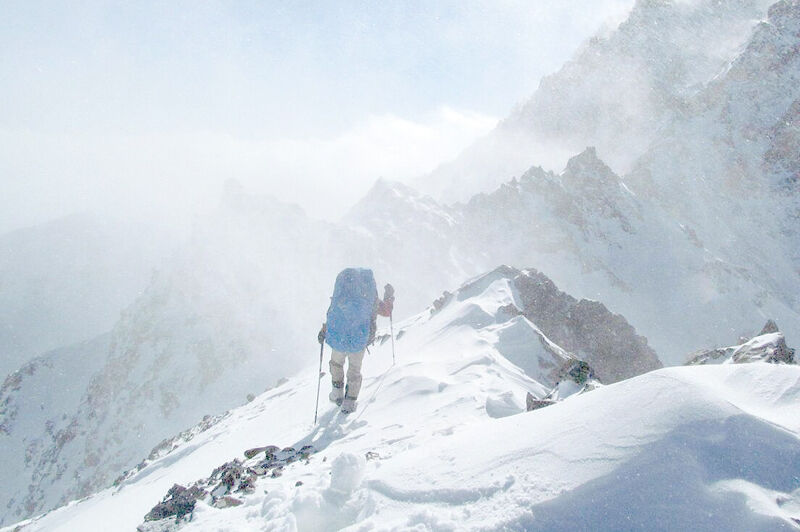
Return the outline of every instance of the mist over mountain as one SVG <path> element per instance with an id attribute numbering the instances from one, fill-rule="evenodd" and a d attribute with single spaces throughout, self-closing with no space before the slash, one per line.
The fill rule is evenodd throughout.
<path id="1" fill-rule="evenodd" d="M 543 165 L 550 170 L 559 170 L 571 156 L 589 146 L 595 146 L 613 169 L 624 174 L 631 170 L 635 163 L 661 135 L 661 128 L 686 112 L 691 100 L 741 53 L 760 21 L 766 17 L 771 0 L 736 0 L 725 2 L 706 0 L 686 2 L 675 0 L 638 0 L 627 19 L 615 31 L 590 39 L 580 51 L 557 72 L 542 79 L 536 92 L 524 102 L 491 133 L 456 158 L 418 181 L 420 188 L 445 201 L 465 201 L 476 192 L 488 192 L 534 165 Z"/>
<path id="2" fill-rule="evenodd" d="M 528 479 L 504 483 L 483 477 L 467 491 L 432 487 L 440 480 L 425 476 L 429 491 L 415 491 L 399 465 L 386 464 L 405 481 L 396 483 L 376 470 L 341 496 L 303 475 L 286 477 L 315 485 L 317 505 L 281 484 L 279 496 L 247 499 L 263 506 L 249 518 L 322 527 L 314 512 L 331 501 L 348 502 L 355 511 L 336 513 L 341 527 L 378 518 L 366 500 L 375 497 L 392 510 L 429 499 L 461 508 L 496 495 L 515 508 L 515 518 L 485 520 L 486 527 L 564 527 L 570 506 L 588 510 L 584 499 L 611 490 L 622 500 L 642 487 L 668 497 L 668 487 L 633 481 L 637 463 L 662 476 L 670 465 L 657 457 L 686 451 L 686 489 L 695 497 L 680 522 L 690 523 L 710 507 L 757 527 L 780 529 L 800 517 L 797 488 L 785 475 L 763 480 L 796 458 L 796 374 L 791 346 L 800 338 L 800 1 L 639 0 L 619 28 L 592 39 L 491 134 L 413 186 L 380 178 L 339 222 L 324 222 L 274 197 L 248 192 L 234 179 L 229 180 L 215 209 L 197 214 L 188 238 L 174 241 L 138 228 L 120 228 L 78 216 L 0 237 L 0 344 L 8 370 L 0 395 L 0 463 L 13 464 L 0 470 L 0 525 L 8 525 L 80 498 L 100 494 L 29 524 L 33 530 L 84 522 L 116 512 L 134 527 L 174 482 L 209 487 L 211 469 L 240 455 L 243 445 L 266 445 L 265 434 L 281 437 L 280 445 L 313 443 L 350 453 L 398 454 L 409 468 L 429 444 L 439 449 L 436 474 L 452 475 L 446 454 L 463 457 L 469 444 L 453 433 L 493 432 L 519 442 L 524 433 L 499 419 L 524 413 L 527 394 L 544 409 L 523 419 L 527 431 L 549 431 L 563 440 L 569 479 L 550 478 L 546 493 L 530 492 Z M 397 291 L 395 337 L 406 360 L 370 375 L 378 417 L 342 429 L 331 414 L 312 432 L 292 415 L 311 395 L 318 358 L 317 338 L 338 271 L 351 266 L 370 266 L 379 286 L 391 281 Z M 771 458 L 755 460 L 744 479 L 707 457 L 763 445 Z M 600 444 L 614 449 L 591 474 L 577 465 L 601 452 L 582 435 L 581 423 L 599 423 L 614 419 Z M 584 363 L 602 390 L 558 388 L 565 364 Z M 197 499 L 207 513 L 195 527 L 231 526 L 213 492 Z M 456 515 L 427 508 L 415 520 L 392 514 L 397 526 L 457 521 Z M 527 451 L 498 446 L 491 459 L 532 458 L 531 476 L 547 465 Z M 636 409 L 617 423 L 620 407 L 631 402 L 654 405 L 662 417 L 651 431 L 649 412 Z M 391 342 L 383 329 L 368 365 L 387 362 Z M 476 479 L 493 467 L 470 454 L 465 471 L 480 463 Z M 548 410 L 577 416 L 578 422 L 557 429 L 562 418 Z M 265 413 L 277 421 L 256 428 L 249 421 Z M 711 367 L 658 370 L 690 361 Z M 621 485 L 611 481 L 616 465 L 626 472 Z M 716 435 L 712 443 L 695 436 L 695 428 Z M 351 433 L 370 441 L 362 447 L 347 441 Z M 526 508 L 535 505 L 545 521 L 535 521 Z M 642 463 L 621 450 L 641 449 Z M 379 439 L 378 424 L 397 436 Z M 778 326 L 756 334 L 768 318 Z M 120 509 L 114 494 L 130 504 L 130 511 Z M 729 368 L 734 362 L 753 363 L 753 368 Z M 289 376 L 290 386 L 271 389 Z M 212 450 L 217 437 L 225 451 Z"/>
<path id="3" fill-rule="evenodd" d="M 49 350 L 92 338 L 108 331 L 118 318 L 120 313 L 146 286 L 152 271 L 166 253 L 175 236 L 144 225 L 104 219 L 90 214 L 76 214 L 30 228 L 17 230 L 0 236 L 0 376 L 4 377 L 34 356 Z"/>

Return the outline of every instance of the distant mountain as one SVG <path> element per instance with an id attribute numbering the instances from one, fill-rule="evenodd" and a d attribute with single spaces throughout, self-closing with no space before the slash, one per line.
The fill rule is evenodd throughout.
<path id="1" fill-rule="evenodd" d="M 625 315 L 666 364 L 683 364 L 688 353 L 706 345 L 725 345 L 729 338 L 749 333 L 752 324 L 772 315 L 790 331 L 800 330 L 800 313 L 791 302 L 793 282 L 800 289 L 797 277 L 781 269 L 769 274 L 761 266 L 771 259 L 766 252 L 759 256 L 725 251 L 725 242 L 705 242 L 692 227 L 677 220 L 674 213 L 648 195 L 636 193 L 600 159 L 595 149 L 590 148 L 570 159 L 564 170 L 558 174 L 535 167 L 489 194 L 478 194 L 466 203 L 446 207 L 402 185 L 381 182 L 369 193 L 348 220 L 362 220 L 372 235 L 390 234 L 380 259 L 388 265 L 402 264 L 406 272 L 418 272 L 420 280 L 439 275 L 444 282 L 460 274 L 469 277 L 498 263 L 533 266 L 577 298 L 602 301 L 611 311 Z M 363 213 L 392 213 L 370 217 Z"/>
<path id="2" fill-rule="evenodd" d="M 735 59 L 746 45 L 759 21 L 766 17 L 769 0 L 700 0 L 689 2 L 677 0 L 638 0 L 626 20 L 610 35 L 593 37 L 557 72 L 542 79 L 536 92 L 501 122 L 495 130 L 466 150 L 455 160 L 442 166 L 419 181 L 419 188 L 446 202 L 465 201 L 478 192 L 488 192 L 534 165 L 543 165 L 553 170 L 561 168 L 571 156 L 588 146 L 595 146 L 616 171 L 626 173 L 661 135 L 660 130 L 673 119 L 686 113 L 697 94 Z"/>
<path id="3" fill-rule="evenodd" d="M 189 241 L 179 247 L 104 336 L 32 362 L 5 380 L 0 438 L 16 438 L 2 458 L 20 463 L 6 489 L 4 523 L 107 487 L 122 470 L 132 467 L 154 447 L 210 414 L 236 407 L 280 378 L 317 362 L 316 334 L 324 317 L 336 272 L 349 265 L 373 266 L 379 285 L 390 281 L 397 289 L 398 338 L 414 363 L 439 349 L 450 355 L 441 380 L 403 366 L 385 386 L 396 395 L 407 392 L 423 399 L 469 377 L 490 379 L 448 399 L 502 415 L 524 408 L 522 390 L 538 395 L 552 383 L 552 371 L 570 355 L 586 360 L 607 383 L 665 364 L 682 364 L 697 347 L 728 345 L 733 336 L 753 337 L 752 325 L 772 316 L 783 326 L 790 344 L 800 329 L 800 215 L 797 120 L 800 1 L 782 0 L 769 7 L 763 1 L 638 1 L 627 22 L 608 37 L 592 41 L 489 138 L 465 154 L 444 178 L 432 177 L 432 188 L 451 189 L 462 203 L 443 202 L 406 186 L 380 180 L 339 224 L 312 221 L 299 208 L 262 196 L 248 195 L 232 182 L 218 210 L 199 217 Z M 783 378 L 771 369 L 682 368 L 674 373 L 696 399 L 707 397 L 707 385 L 697 385 L 697 374 L 724 384 L 736 370 L 746 382 Z M 638 381 L 631 397 L 608 392 L 613 401 L 648 401 L 672 419 L 685 413 L 681 402 L 654 401 L 650 387 L 675 398 L 677 388 L 656 377 Z M 412 319 L 428 332 L 417 337 L 399 321 L 464 280 L 494 269 L 498 263 L 513 265 L 442 296 L 427 313 Z M 22 415 L 37 404 L 36 394 L 59 380 L 75 383 L 60 401 L 47 399 L 28 425 Z M 299 442 L 308 431 L 293 420 L 281 436 Z M 88 360 L 97 370 L 70 375 L 69 360 Z M 728 403 L 720 404 L 715 419 L 727 424 Z M 691 434 L 690 426 L 666 424 L 663 430 Z M 72 294 L 58 316 L 66 316 L 76 303 Z M 393 388 L 406 374 L 425 377 Z M 491 381 L 491 401 L 479 390 Z M 290 387 L 292 394 L 313 386 L 307 383 Z M 741 421 L 763 430 L 760 418 Z M 784 484 L 763 487 L 785 495 Z M 412 400 L 403 416 L 418 412 Z M 155 471 L 145 463 L 141 479 Z M 209 417 L 205 431 L 221 418 Z M 741 405 L 759 401 L 748 395 Z"/>
<path id="4" fill-rule="evenodd" d="M 701 345 L 721 345 L 763 319 L 775 316 L 790 336 L 800 330 L 800 165 L 797 127 L 800 96 L 800 2 L 720 1 L 640 0 L 626 21 L 608 36 L 594 39 L 557 73 L 543 80 L 538 91 L 483 141 L 466 150 L 457 161 L 419 182 L 423 189 L 466 202 L 460 209 L 467 236 L 491 262 L 534 265 L 571 293 L 584 298 L 595 297 L 630 319 L 667 363 L 683 363 L 685 354 Z M 540 163 L 560 170 L 561 161 L 578 152 L 561 175 L 531 165 Z"/>
<path id="5" fill-rule="evenodd" d="M 35 358 L 7 377 L 0 387 L 0 462 L 4 463 L 0 471 L 0 497 L 4 510 L 0 525 L 49 507 L 58 502 L 58 493 L 77 483 L 77 479 L 66 473 L 69 466 L 66 461 L 74 458 L 68 451 L 69 444 L 75 437 L 79 422 L 73 416 L 80 407 L 92 378 L 106 362 L 110 340 L 109 335 L 102 335 L 96 339 L 53 351 Z M 48 492 L 50 496 L 43 507 L 40 500 L 43 492 Z M 50 464 L 61 464 L 52 468 Z"/>
<path id="6" fill-rule="evenodd" d="M 120 313 L 146 286 L 153 271 L 172 243 L 168 235 L 160 234 L 152 227 L 116 222 L 86 214 L 64 217 L 36 227 L 17 230 L 0 236 L 0 380 L 35 356 L 50 350 L 92 338 L 108 331 L 119 317 Z"/>

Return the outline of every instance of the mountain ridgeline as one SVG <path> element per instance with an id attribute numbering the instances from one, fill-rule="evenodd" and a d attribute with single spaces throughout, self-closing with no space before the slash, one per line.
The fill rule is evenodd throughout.
<path id="1" fill-rule="evenodd" d="M 421 397 L 468 387 L 452 401 L 477 401 L 490 418 L 524 411 L 524 391 L 541 400 L 557 381 L 559 368 L 575 359 L 587 362 L 602 383 L 613 383 L 665 365 L 682 365 L 693 352 L 694 362 L 788 356 L 781 346 L 796 343 L 800 328 L 800 52 L 800 1 L 639 0 L 624 23 L 611 33 L 591 40 L 558 72 L 544 79 L 536 93 L 487 137 L 414 188 L 380 179 L 338 224 L 313 220 L 298 208 L 268 197 L 249 194 L 231 181 L 217 210 L 198 218 L 191 236 L 155 271 L 145 289 L 137 286 L 126 309 L 110 330 L 70 335 L 67 342 L 83 341 L 41 355 L 5 379 L 0 396 L 0 461 L 10 466 L 0 469 L 0 524 L 7 524 L 104 489 L 158 445 L 210 415 L 236 408 L 280 379 L 317 362 L 316 338 L 338 270 L 355 264 L 373 267 L 379 283 L 390 282 L 397 288 L 396 325 L 412 314 L 430 334 L 414 334 L 411 322 L 396 329 L 408 351 L 448 352 L 447 379 L 415 376 L 406 387 Z M 770 316 L 786 333 L 727 348 L 735 338 L 758 338 L 754 328 Z M 499 361 L 504 380 L 472 370 Z M 475 375 L 493 384 L 490 398 L 468 380 Z M 459 343 L 459 326 L 466 326 L 470 349 Z M 60 393 L 40 401 L 43 391 L 57 389 Z M 436 299 L 427 315 L 416 314 Z M 678 372 L 691 385 L 693 373 Z M 745 380 L 759 376 L 743 370 Z"/>

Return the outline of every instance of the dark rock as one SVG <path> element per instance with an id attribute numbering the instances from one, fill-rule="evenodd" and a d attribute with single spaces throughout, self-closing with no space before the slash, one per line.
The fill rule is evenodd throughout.
<path id="1" fill-rule="evenodd" d="M 275 459 L 282 463 L 287 464 L 295 461 L 298 457 L 298 452 L 292 447 L 286 447 L 275 453 Z"/>
<path id="2" fill-rule="evenodd" d="M 209 485 L 216 484 L 216 487 L 210 492 L 215 501 L 220 498 L 224 497 L 231 493 L 240 492 L 250 492 L 254 491 L 255 487 L 256 474 L 249 468 L 245 468 L 239 460 L 234 460 L 223 465 L 214 470 L 208 480 Z"/>
<path id="3" fill-rule="evenodd" d="M 761 335 L 780 332 L 775 320 L 769 319 L 764 326 L 759 334 L 759 336 Z"/>
<path id="4" fill-rule="evenodd" d="M 178 519 L 180 519 L 193 511 L 197 500 L 206 496 L 206 493 L 198 487 L 194 486 L 190 488 L 186 488 L 176 483 L 167 493 L 163 500 L 158 504 L 152 508 L 150 512 L 144 517 L 145 521 L 155 521 L 174 516 Z"/>
<path id="5" fill-rule="evenodd" d="M 301 459 L 303 459 L 307 460 L 311 455 L 312 454 L 316 452 L 316 449 L 311 445 L 305 445 L 299 450 L 298 454 Z"/>
<path id="6" fill-rule="evenodd" d="M 529 411 L 536 410 L 556 403 L 557 402 L 552 400 L 546 399 L 537 399 L 528 391 L 526 398 L 526 410 Z"/>
<path id="7" fill-rule="evenodd" d="M 498 308 L 498 314 L 504 314 L 508 315 L 512 317 L 524 314 L 519 308 L 512 304 L 508 304 Z"/>
<path id="8" fill-rule="evenodd" d="M 578 300 L 559 290 L 547 276 L 533 269 L 523 271 L 514 270 L 513 280 L 523 304 L 522 313 L 541 330 L 548 338 L 567 351 L 580 354 L 593 369 L 597 379 L 604 383 L 612 383 L 663 367 L 654 351 L 648 346 L 646 338 L 639 336 L 623 316 L 610 312 L 602 303 L 588 300 Z"/>
<path id="9" fill-rule="evenodd" d="M 433 309 L 431 310 L 431 314 L 434 314 L 438 312 L 448 304 L 454 295 L 450 291 L 445 291 L 442 295 L 433 302 Z"/>
<path id="10" fill-rule="evenodd" d="M 590 365 L 582 360 L 574 359 L 567 362 L 561 369 L 559 373 L 559 381 L 566 379 L 569 379 L 577 384 L 582 385 L 588 381 L 596 378 Z"/>

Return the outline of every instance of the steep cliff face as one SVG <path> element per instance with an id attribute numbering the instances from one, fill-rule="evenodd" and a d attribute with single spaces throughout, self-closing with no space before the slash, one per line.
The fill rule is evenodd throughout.
<path id="1" fill-rule="evenodd" d="M 556 343 L 582 360 L 588 362 L 602 383 L 612 383 L 662 367 L 657 355 L 649 346 L 645 338 L 636 334 L 635 330 L 623 316 L 611 313 L 601 302 L 577 299 L 559 290 L 551 280 L 539 272 L 530 269 L 514 273 L 513 282 L 519 292 L 523 314 Z"/>

